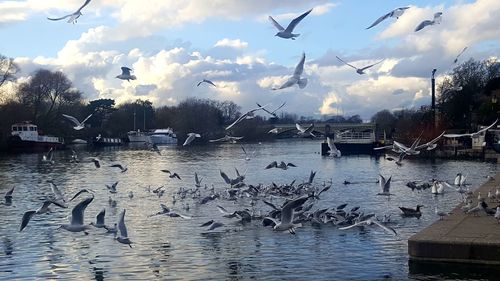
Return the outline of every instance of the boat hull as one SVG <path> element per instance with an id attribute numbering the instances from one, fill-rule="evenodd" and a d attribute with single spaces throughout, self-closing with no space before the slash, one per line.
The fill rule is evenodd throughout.
<path id="1" fill-rule="evenodd" d="M 65 149 L 66 145 L 61 142 L 45 142 L 33 141 L 23 140 L 18 136 L 12 136 L 8 138 L 7 143 L 9 151 L 18 152 L 42 152 L 47 151 L 51 148 L 56 149 Z"/>
<path id="2" fill-rule="evenodd" d="M 376 143 L 335 143 L 336 148 L 341 151 L 342 155 L 365 154 L 369 155 L 376 154 L 376 150 L 375 152 L 373 148 L 376 146 Z M 321 146 L 321 155 L 328 155 L 329 148 L 327 143 L 322 143 Z"/>

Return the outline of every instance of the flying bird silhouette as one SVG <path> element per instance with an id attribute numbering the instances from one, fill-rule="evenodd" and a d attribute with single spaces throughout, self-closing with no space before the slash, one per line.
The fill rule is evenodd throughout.
<path id="1" fill-rule="evenodd" d="M 83 15 L 81 12 L 82 9 L 89 4 L 91 0 L 86 0 L 84 4 L 75 12 L 71 14 L 69 14 L 59 18 L 47 18 L 48 20 L 57 21 L 64 19 L 69 17 L 68 21 L 66 22 L 75 24 L 76 23 L 78 18 Z"/>
<path id="2" fill-rule="evenodd" d="M 295 27 L 299 24 L 301 20 L 307 16 L 312 10 L 311 8 L 310 10 L 304 13 L 290 22 L 286 29 L 284 28 L 270 16 L 269 15 L 269 19 L 274 26 L 279 30 L 275 35 L 276 36 L 286 39 L 290 39 L 295 40 L 295 37 L 297 37 L 301 35 L 292 33 Z"/>

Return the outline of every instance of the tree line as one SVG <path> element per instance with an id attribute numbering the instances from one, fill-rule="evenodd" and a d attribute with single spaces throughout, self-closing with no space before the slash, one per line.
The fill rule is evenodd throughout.
<path id="1" fill-rule="evenodd" d="M 187 133 L 195 132 L 203 135 L 201 142 L 221 137 L 228 133 L 235 136 L 244 136 L 247 141 L 263 140 L 273 137 L 266 133 L 277 123 L 311 123 L 324 121 L 338 123 L 362 123 L 360 115 L 348 116 L 332 116 L 318 120 L 285 112 L 280 113 L 279 118 L 268 118 L 259 116 L 245 121 L 232 128 L 229 133 L 224 130 L 226 126 L 242 115 L 241 107 L 231 101 L 219 101 L 207 99 L 189 98 L 173 106 L 154 107 L 150 101 L 141 99 L 117 105 L 113 99 L 85 100 L 85 94 L 77 89 L 63 72 L 44 69 L 36 70 L 27 81 L 17 83 L 13 95 L 7 96 L 4 87 L 7 81 L 15 81 L 19 68 L 11 58 L 0 55 L 0 138 L 3 142 L 10 133 L 10 126 L 14 123 L 28 120 L 39 126 L 41 132 L 71 139 L 76 138 L 88 139 L 99 134 L 106 136 L 123 136 L 134 128 L 134 114 L 136 121 L 136 129 L 146 130 L 171 127 L 176 132 L 181 144 Z M 499 88 L 498 83 L 500 71 L 499 63 L 495 61 L 476 61 L 472 59 L 454 68 L 449 76 L 438 87 L 438 130 L 451 128 L 467 130 L 474 129 L 476 124 L 484 124 L 496 118 L 500 109 L 492 93 Z M 382 110 L 372 117 L 371 121 L 377 123 L 379 132 L 386 132 L 387 137 L 404 137 L 423 131 L 433 135 L 433 125 L 432 110 L 427 106 L 419 109 L 405 109 L 397 111 Z M 75 131 L 67 120 L 62 118 L 62 114 L 71 115 L 82 121 L 89 114 L 94 114 L 86 123 L 89 127 L 80 131 Z"/>

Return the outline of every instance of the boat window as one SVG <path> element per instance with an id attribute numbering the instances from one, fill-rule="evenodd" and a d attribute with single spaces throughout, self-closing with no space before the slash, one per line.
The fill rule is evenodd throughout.
<path id="1" fill-rule="evenodd" d="M 17 127 L 13 126 L 12 129 L 12 131 L 17 131 Z"/>
<path id="2" fill-rule="evenodd" d="M 23 131 L 27 131 L 27 127 L 23 126 L 22 129 Z"/>
<path id="3" fill-rule="evenodd" d="M 30 131 L 35 131 L 35 127 L 29 127 Z"/>

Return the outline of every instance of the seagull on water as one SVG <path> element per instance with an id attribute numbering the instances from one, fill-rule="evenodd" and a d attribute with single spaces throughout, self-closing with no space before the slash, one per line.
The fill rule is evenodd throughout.
<path id="1" fill-rule="evenodd" d="M 131 68 L 125 67 L 121 67 L 122 72 L 121 74 L 116 76 L 116 78 L 123 80 L 127 80 L 128 81 L 132 80 L 136 80 L 136 76 L 135 75 L 131 75 L 130 72 L 133 71 Z"/>
<path id="2" fill-rule="evenodd" d="M 281 210 L 281 219 L 282 220 L 278 221 L 273 218 L 269 217 L 264 218 L 270 220 L 275 224 L 273 228 L 274 231 L 288 231 L 292 234 L 295 234 L 295 228 L 301 226 L 301 224 L 293 224 L 294 210 L 297 208 L 302 206 L 309 198 L 309 196 L 303 196 L 305 197 L 300 197 L 294 200 L 292 200 L 285 204 Z"/>
<path id="3" fill-rule="evenodd" d="M 80 16 L 82 16 L 81 10 L 90 3 L 91 0 L 86 0 L 84 4 L 75 12 L 71 14 L 69 14 L 59 18 L 46 18 L 49 20 L 56 21 L 64 19 L 69 17 L 68 21 L 66 22 L 75 24 Z"/>
<path id="4" fill-rule="evenodd" d="M 295 27 L 299 24 L 301 20 L 307 16 L 312 10 L 313 9 L 311 9 L 294 19 L 290 22 L 286 29 L 284 28 L 270 16 L 268 17 L 272 24 L 279 30 L 275 35 L 276 36 L 286 39 L 290 39 L 295 40 L 295 37 L 297 37 L 301 35 L 292 33 Z"/>
<path id="5" fill-rule="evenodd" d="M 278 90 L 290 87 L 296 84 L 298 85 L 300 89 L 302 89 L 306 87 L 308 81 L 307 78 L 301 78 L 301 76 L 303 72 L 305 60 L 305 53 L 303 53 L 301 59 L 295 68 L 293 75 L 279 87 L 277 88 L 272 88 L 272 90 Z"/>
<path id="6" fill-rule="evenodd" d="M 454 181 L 454 185 L 457 186 L 464 186 L 466 181 L 467 176 L 465 174 L 465 176 L 461 173 L 457 173 L 457 174 Z"/>
<path id="7" fill-rule="evenodd" d="M 45 200 L 47 201 L 44 201 L 41 207 L 40 207 L 36 210 L 32 210 L 25 212 L 22 218 L 20 229 L 19 231 L 22 231 L 28 224 L 33 215 L 38 214 L 42 214 L 46 213 L 50 211 L 49 206 L 52 204 L 57 206 L 61 208 L 67 208 L 67 206 L 61 204 L 55 201 L 49 200 Z"/>
<path id="8" fill-rule="evenodd" d="M 380 174 L 379 175 L 379 184 L 381 188 L 382 192 L 377 194 L 378 195 L 380 195 L 389 196 L 393 194 L 390 194 L 390 184 L 392 177 L 392 176 L 387 179 L 386 181 L 386 178 Z"/>
<path id="9" fill-rule="evenodd" d="M 433 20 L 425 20 L 420 23 L 415 29 L 415 32 L 417 32 L 420 30 L 421 30 L 427 26 L 434 25 L 434 24 L 438 24 L 441 22 L 442 12 L 438 12 L 434 14 L 434 16 Z"/>
<path id="10" fill-rule="evenodd" d="M 212 81 L 205 79 L 204 79 L 198 83 L 197 86 L 198 88 L 202 83 L 206 83 L 215 87 L 217 87 Z"/>
<path id="11" fill-rule="evenodd" d="M 328 137 L 327 138 L 327 142 L 329 149 L 328 153 L 329 153 L 330 156 L 335 157 L 341 157 L 341 151 L 337 149 L 333 141 L 333 140 Z"/>
<path id="12" fill-rule="evenodd" d="M 75 130 L 80 130 L 84 128 L 84 123 L 94 114 L 91 114 L 85 118 L 82 122 L 78 121 L 79 120 L 74 117 L 69 115 L 63 114 L 61 115 L 66 118 L 70 121 L 75 125 L 73 128 Z"/>
<path id="13" fill-rule="evenodd" d="M 201 135 L 197 133 L 189 133 L 187 134 L 188 136 L 183 144 L 183 146 L 187 146 L 188 145 L 193 141 L 194 141 L 195 138 L 201 138 Z"/>
<path id="14" fill-rule="evenodd" d="M 383 60 L 380 61 L 370 65 L 360 68 L 358 68 L 346 62 L 337 56 L 336 57 L 337 59 L 343 63 L 355 69 L 357 73 L 361 75 L 366 73 L 364 71 L 382 62 Z"/>
<path id="15" fill-rule="evenodd" d="M 405 11 L 411 7 L 399 7 L 401 8 L 397 8 L 388 13 L 384 15 L 379 18 L 368 27 L 365 29 L 369 29 L 375 26 L 384 20 L 390 17 L 396 18 L 397 19 L 404 14 Z"/>
<path id="16" fill-rule="evenodd" d="M 73 208 L 71 216 L 70 224 L 64 224 L 60 227 L 71 232 L 79 232 L 84 231 L 90 227 L 89 225 L 84 225 L 84 212 L 87 206 L 92 202 L 94 198 L 93 194 L 92 193 L 92 197 L 87 198 L 79 203 Z"/>
<path id="17" fill-rule="evenodd" d="M 116 238 L 116 240 L 120 243 L 124 244 L 129 245 L 130 248 L 132 248 L 131 244 L 132 244 L 131 240 L 128 237 L 127 229 L 125 223 L 125 214 L 126 210 L 125 209 L 121 212 L 120 217 L 117 227 L 118 227 L 119 234 Z"/>

